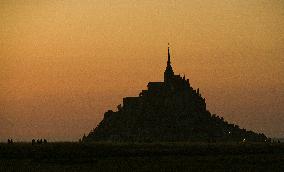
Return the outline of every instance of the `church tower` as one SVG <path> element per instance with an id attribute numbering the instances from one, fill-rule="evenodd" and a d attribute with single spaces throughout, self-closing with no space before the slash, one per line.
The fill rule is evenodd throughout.
<path id="1" fill-rule="evenodd" d="M 170 53 L 170 49 L 168 45 L 168 56 L 167 65 L 166 69 L 164 73 L 164 82 L 167 83 L 174 77 L 174 73 L 171 65 Z"/>

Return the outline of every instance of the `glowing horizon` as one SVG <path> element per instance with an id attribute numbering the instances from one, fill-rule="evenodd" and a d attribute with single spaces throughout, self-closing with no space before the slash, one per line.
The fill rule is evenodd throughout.
<path id="1" fill-rule="evenodd" d="M 113 1 L 49 1 L 45 2 L 31 1 L 4 1 L 1 4 L 0 60 L 1 64 L 0 87 L 0 141 L 5 141 L 10 137 L 16 140 L 22 140 L 29 141 L 33 138 L 46 138 L 50 140 L 78 140 L 83 134 L 88 132 L 98 124 L 103 117 L 103 113 L 109 109 L 115 109 L 117 105 L 122 103 L 122 97 L 137 96 L 141 90 L 146 88 L 148 81 L 162 81 L 167 58 L 167 42 L 171 44 L 172 65 L 175 73 L 184 73 L 194 88 L 200 88 L 202 95 L 206 98 L 207 106 L 209 111 L 225 118 L 228 122 L 237 124 L 242 128 L 264 133 L 270 137 L 284 137 L 284 128 L 282 124 L 284 120 L 284 63 L 283 59 L 284 49 L 284 17 L 283 13 L 284 1 L 273 0 L 268 2 L 260 0 L 242 1 L 229 1 L 225 0 L 214 2 L 207 0 L 201 2 L 196 0 L 190 1 L 177 0 L 137 2 L 127 0 Z"/>

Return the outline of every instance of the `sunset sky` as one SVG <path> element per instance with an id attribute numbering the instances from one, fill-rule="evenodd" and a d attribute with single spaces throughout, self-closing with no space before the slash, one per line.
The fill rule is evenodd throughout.
<path id="1" fill-rule="evenodd" d="M 116 110 L 116 106 L 122 102 L 122 98 L 128 96 L 137 96 L 149 81 L 162 81 L 166 64 L 168 41 L 171 45 L 172 62 L 175 73 L 185 74 L 194 88 L 200 88 L 202 94 L 206 99 L 208 109 L 232 123 L 236 123 L 242 128 L 264 133 L 270 137 L 284 137 L 284 0 L 152 0 L 139 1 L 129 0 L 67 0 L 63 1 L 51 0 L 44 1 L 32 0 L 0 0 L 0 138 L 0 142 L 12 138 L 16 141 L 29 141 L 33 138 L 46 138 L 52 141 L 75 141 L 95 127 L 103 117 L 104 112 L 110 109 Z"/>

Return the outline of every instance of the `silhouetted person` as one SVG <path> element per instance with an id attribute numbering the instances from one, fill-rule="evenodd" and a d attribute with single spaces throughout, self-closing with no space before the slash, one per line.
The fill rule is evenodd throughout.
<path id="1" fill-rule="evenodd" d="M 36 144 L 35 143 L 35 139 L 32 139 L 32 145 Z"/>
<path id="2" fill-rule="evenodd" d="M 45 144 L 47 144 L 47 140 L 45 138 L 43 142 Z"/>
<path id="3" fill-rule="evenodd" d="M 278 140 L 278 143 L 280 143 L 280 140 Z"/>
<path id="4" fill-rule="evenodd" d="M 12 139 L 8 139 L 8 144 L 13 144 L 13 140 Z"/>

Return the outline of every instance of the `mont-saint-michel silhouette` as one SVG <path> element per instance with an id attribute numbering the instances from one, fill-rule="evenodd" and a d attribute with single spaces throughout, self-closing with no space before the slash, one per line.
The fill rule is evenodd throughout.
<path id="1" fill-rule="evenodd" d="M 127 97 L 123 98 L 123 105 L 118 105 L 118 110 L 114 112 L 110 110 L 105 113 L 103 119 L 96 128 L 91 131 L 88 135 L 83 137 L 83 141 L 87 142 L 92 141 L 134 142 L 182 142 L 186 141 L 219 142 L 241 141 L 264 142 L 269 139 L 264 134 L 260 134 L 244 129 L 240 129 L 238 125 L 230 124 L 221 117 L 212 114 L 207 110 L 205 98 L 202 97 L 199 91 L 192 88 L 188 79 L 179 75 L 175 75 L 171 63 L 170 48 L 168 47 L 167 65 L 164 74 L 164 82 L 149 82 L 147 86 L 148 90 L 142 90 L 138 97 Z"/>

